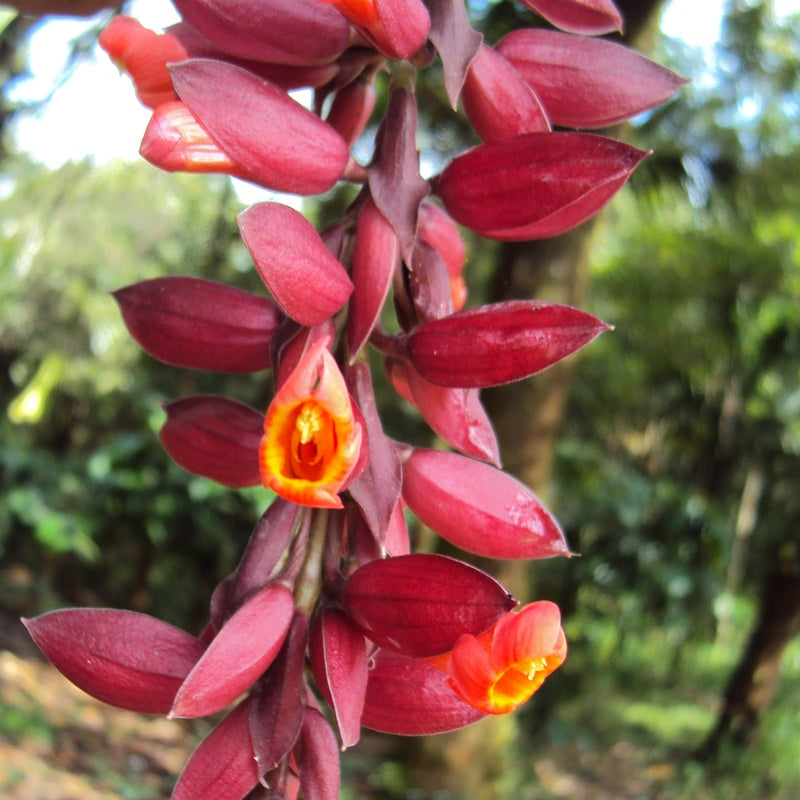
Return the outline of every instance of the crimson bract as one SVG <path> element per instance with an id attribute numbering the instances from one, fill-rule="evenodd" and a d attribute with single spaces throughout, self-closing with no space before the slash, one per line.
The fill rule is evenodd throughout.
<path id="1" fill-rule="evenodd" d="M 500 468 L 501 453 L 479 389 L 527 378 L 570 356 L 610 327 L 593 315 L 568 305 L 526 300 L 467 307 L 471 268 L 459 225 L 490 239 L 515 241 L 554 236 L 578 226 L 608 204 L 646 153 L 617 140 L 580 130 L 621 121 L 668 98 L 683 79 L 618 45 L 590 37 L 622 27 L 613 0 L 525 0 L 525 5 L 558 29 L 514 30 L 498 43 L 483 41 L 456 0 L 174 0 L 182 21 L 164 33 L 148 31 L 132 18 L 115 17 L 99 42 L 132 78 L 138 98 L 153 110 L 140 150 L 153 165 L 169 171 L 229 173 L 278 192 L 317 196 L 348 180 L 359 187 L 347 209 L 322 230 L 279 198 L 252 206 L 238 216 L 239 231 L 264 290 L 254 293 L 191 276 L 162 276 L 115 292 L 128 331 L 152 357 L 180 368 L 251 374 L 266 398 L 257 409 L 221 395 L 189 396 L 169 401 L 160 435 L 166 452 L 185 470 L 222 485 L 263 490 L 264 510 L 234 572 L 210 590 L 208 624 L 199 637 L 142 614 L 112 609 L 65 609 L 25 621 L 34 641 L 66 677 L 100 700 L 133 710 L 185 718 L 224 714 L 183 768 L 173 800 L 240 800 L 260 783 L 275 798 L 338 799 L 340 749 L 356 745 L 362 728 L 416 736 L 453 730 L 518 707 L 565 660 L 567 648 L 558 608 L 547 600 L 519 605 L 488 572 L 446 555 L 412 552 L 407 518 L 413 516 L 458 549 L 493 559 L 539 559 L 571 555 L 559 523 L 532 491 Z M 415 74 L 436 60 L 452 107 L 460 103 L 482 144 L 456 153 L 429 180 L 421 176 Z M 380 363 L 401 400 L 415 407 L 440 440 L 441 448 L 410 447 L 387 436 L 373 385 L 373 363 Z M 387 74 L 387 103 L 376 120 L 377 81 Z M 370 124 L 377 130 L 371 155 L 355 143 Z M 300 87 L 314 94 L 309 108 L 287 92 Z"/>

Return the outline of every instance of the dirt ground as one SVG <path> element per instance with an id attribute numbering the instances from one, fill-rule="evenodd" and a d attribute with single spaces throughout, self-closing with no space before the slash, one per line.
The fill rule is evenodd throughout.
<path id="1" fill-rule="evenodd" d="M 0 796 L 5 800 L 145 800 L 169 797 L 174 780 L 196 741 L 189 726 L 184 723 L 145 716 L 112 708 L 91 698 L 69 683 L 47 663 L 2 649 L 0 653 Z"/>
<path id="2" fill-rule="evenodd" d="M 115 709 L 91 698 L 67 682 L 53 667 L 30 654 L 19 655 L 7 650 L 0 650 L 0 797 L 4 800 L 161 800 L 169 797 L 175 778 L 208 724 L 166 720 Z M 535 770 L 539 786 L 534 797 L 575 800 L 618 800 L 622 798 L 657 798 L 659 784 L 670 777 L 670 765 L 648 763 L 643 753 L 624 741 L 601 758 L 574 745 L 550 749 L 538 758 Z M 372 754 L 368 736 L 360 755 L 380 757 L 380 745 Z"/>

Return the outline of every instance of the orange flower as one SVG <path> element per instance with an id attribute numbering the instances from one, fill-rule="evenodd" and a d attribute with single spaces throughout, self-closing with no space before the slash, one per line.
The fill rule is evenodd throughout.
<path id="1" fill-rule="evenodd" d="M 122 15 L 116 15 L 98 38 L 99 44 L 109 55 L 120 70 L 129 73 L 134 83 L 139 101 L 152 109 L 176 97 L 167 64 L 186 60 L 188 54 L 177 38 L 170 34 L 158 34 L 144 27 L 135 19 Z"/>
<path id="2" fill-rule="evenodd" d="M 259 450 L 259 466 L 263 484 L 281 497 L 301 505 L 324 508 L 342 508 L 342 502 L 338 496 L 357 463 L 362 439 L 361 426 L 355 421 L 352 406 L 344 379 L 324 340 L 320 340 L 310 347 L 274 398 L 268 409 L 264 424 L 265 431 Z"/>
<path id="3" fill-rule="evenodd" d="M 560 611 L 556 605 L 547 600 L 526 605 L 521 611 L 505 613 L 492 628 L 476 637 L 468 634 L 462 635 L 450 653 L 428 660 L 431 664 L 449 673 L 448 685 L 468 704 L 488 714 L 506 714 L 526 701 L 537 691 L 547 676 L 562 664 L 566 657 L 567 649 L 566 640 L 560 622 Z"/>
<path id="4" fill-rule="evenodd" d="M 423 46 L 427 37 L 431 23 L 429 14 L 422 0 L 333 0 L 318 0 L 334 7 L 344 16 L 373 44 L 385 55 L 391 58 L 409 58 Z"/>
<path id="5" fill-rule="evenodd" d="M 460 311 L 464 306 L 467 300 L 468 292 L 464 279 L 460 274 L 456 276 L 450 276 L 449 280 L 454 312 Z"/>

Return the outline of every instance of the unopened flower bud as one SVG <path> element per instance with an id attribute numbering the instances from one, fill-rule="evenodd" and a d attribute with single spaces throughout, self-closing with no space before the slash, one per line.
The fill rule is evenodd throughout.
<path id="1" fill-rule="evenodd" d="M 400 258 L 398 238 L 394 229 L 371 199 L 367 198 L 361 209 L 357 223 L 352 271 L 354 287 L 354 296 L 350 306 L 347 327 L 347 339 L 352 358 L 354 358 L 367 340 L 377 322 Z"/>
<path id="2" fill-rule="evenodd" d="M 559 304 L 520 300 L 489 304 L 423 323 L 412 329 L 406 340 L 410 361 L 425 379 L 440 386 L 463 387 L 487 387 L 522 379 L 543 370 L 581 348 L 610 327 L 593 315 L 573 307 Z"/>
<path id="3" fill-rule="evenodd" d="M 466 304 L 467 290 L 462 273 L 466 260 L 464 243 L 456 223 L 441 207 L 429 201 L 424 201 L 420 207 L 418 234 L 422 239 L 435 248 L 444 261 L 449 278 L 453 310 L 458 312 Z"/>
<path id="4" fill-rule="evenodd" d="M 323 64 L 333 61 L 346 49 L 349 39 L 349 27 L 346 20 L 332 9 L 324 8 L 315 0 L 174 0 L 174 4 L 184 20 L 226 53 L 241 58 L 280 64 L 297 65 Z"/>
<path id="5" fill-rule="evenodd" d="M 291 317 L 304 325 L 311 326 L 320 324 L 340 310 L 352 293 L 353 285 L 344 268 L 331 254 L 310 222 L 300 212 L 280 203 L 265 202 L 254 205 L 238 215 L 237 219 L 242 237 L 253 259 L 257 270 L 280 307 Z"/>
<path id="6" fill-rule="evenodd" d="M 562 132 L 556 133 L 531 133 L 508 137 L 479 145 L 455 158 L 433 182 L 434 191 L 440 196 L 447 211 L 460 223 L 487 238 L 516 241 L 554 236 L 573 228 L 599 211 L 624 184 L 637 165 L 648 154 L 625 143 L 592 134 Z"/>
<path id="7" fill-rule="evenodd" d="M 182 20 L 166 30 L 179 41 L 191 58 L 210 58 L 229 62 L 245 69 L 265 79 L 286 91 L 306 87 L 318 87 L 326 84 L 338 74 L 340 67 L 339 62 L 305 65 L 301 65 L 265 62 L 233 56 L 227 53 Z"/>
<path id="8" fill-rule="evenodd" d="M 270 340 L 284 316 L 272 300 L 228 285 L 199 278 L 171 276 L 143 281 L 112 293 L 120 307 L 126 327 L 142 348 L 152 356 L 168 364 L 197 369 L 237 373 L 258 371 L 270 367 Z"/>
<path id="9" fill-rule="evenodd" d="M 549 131 L 550 127 L 546 114 L 533 90 L 515 68 L 500 53 L 483 44 L 471 63 L 462 91 L 464 109 L 473 128 L 484 142 L 518 134 Z"/>
<path id="10" fill-rule="evenodd" d="M 342 137 L 349 147 L 353 145 L 363 131 L 375 106 L 376 98 L 376 88 L 372 81 L 366 81 L 356 80 L 339 90 L 335 96 L 326 120 Z"/>
<path id="11" fill-rule="evenodd" d="M 525 29 L 511 32 L 498 43 L 497 49 L 513 66 L 533 90 L 553 123 L 564 127 L 585 128 L 602 128 L 621 122 L 664 101 L 687 82 L 680 76 L 630 49 L 611 41 L 536 29 Z"/>
<path id="12" fill-rule="evenodd" d="M 245 171 L 249 179 L 271 189 L 307 195 L 320 193 L 329 190 L 343 174 L 349 156 L 347 146 L 336 131 L 280 89 L 241 67 L 210 59 L 190 59 L 171 68 L 177 95 L 187 104 L 219 146 Z"/>
<path id="13" fill-rule="evenodd" d="M 524 4 L 555 26 L 569 32 L 587 35 L 596 35 L 622 30 L 622 16 L 612 0 L 520 0 Z"/>
<path id="14" fill-rule="evenodd" d="M 487 464 L 455 453 L 420 449 L 414 451 L 404 464 L 403 499 L 419 519 L 449 542 L 466 551 L 490 558 L 546 558 L 569 555 L 569 550 L 562 531 L 557 522 L 531 490 L 508 474 Z"/>

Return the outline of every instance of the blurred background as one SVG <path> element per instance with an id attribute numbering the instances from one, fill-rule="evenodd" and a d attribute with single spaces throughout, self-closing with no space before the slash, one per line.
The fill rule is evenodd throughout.
<path id="1" fill-rule="evenodd" d="M 555 511 L 578 558 L 525 564 L 481 563 L 524 600 L 549 598 L 561 604 L 571 653 L 566 663 L 521 712 L 445 736 L 403 740 L 369 735 L 343 758 L 346 798 L 429 800 L 795 799 L 800 796 L 800 223 L 800 8 L 797 1 L 734 0 L 702 3 L 642 1 L 618 3 L 628 22 L 623 41 L 692 80 L 671 102 L 608 133 L 654 151 L 601 217 L 556 240 L 500 245 L 474 239 L 467 273 L 471 304 L 519 296 L 576 304 L 616 326 L 579 355 L 528 381 L 485 393 L 507 468 L 533 487 Z M 259 195 L 226 179 L 162 174 L 135 157 L 147 113 L 137 109 L 133 91 L 93 44 L 111 11 L 81 19 L 29 16 L 0 5 L 0 632 L 0 796 L 14 800 L 166 797 L 181 763 L 210 722 L 184 724 L 119 712 L 89 701 L 39 659 L 17 619 L 66 605 L 106 605 L 148 612 L 196 633 L 204 626 L 212 586 L 232 570 L 267 499 L 262 490 L 232 491 L 188 475 L 170 461 L 158 443 L 162 401 L 191 393 L 220 393 L 262 408 L 270 395 L 270 376 L 218 376 L 169 368 L 144 355 L 126 333 L 110 291 L 158 275 L 192 274 L 264 291 L 237 233 L 234 213 Z M 475 141 L 430 79 L 419 86 L 422 115 L 418 141 L 432 165 Z M 473 0 L 466 5 L 489 42 L 536 18 L 513 3 Z M 378 386 L 388 432 L 420 445 L 433 439 L 412 409 Z M 334 218 L 353 191 L 341 188 L 303 208 L 318 223 Z M 169 5 L 153 1 L 135 6 L 152 25 L 174 20 Z M 55 2 L 27 3 L 28 10 L 51 12 Z M 416 532 L 422 547 L 435 542 L 424 530 Z"/>

